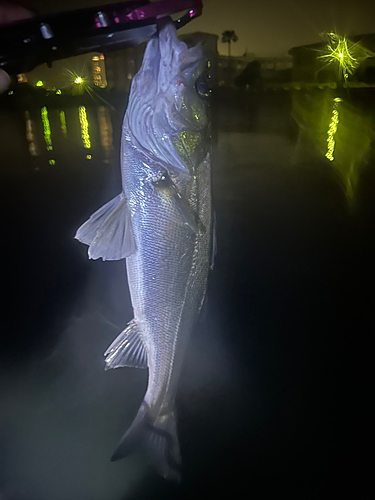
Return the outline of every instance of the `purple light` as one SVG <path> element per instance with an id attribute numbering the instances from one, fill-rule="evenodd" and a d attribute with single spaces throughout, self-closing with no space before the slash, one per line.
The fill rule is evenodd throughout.
<path id="1" fill-rule="evenodd" d="M 117 17 L 114 17 L 114 19 L 115 23 L 120 23 L 120 21 L 119 17 L 115 16 Z"/>
<path id="2" fill-rule="evenodd" d="M 190 17 L 193 17 L 195 13 L 195 10 L 193 9 L 192 8 L 189 12 Z"/>
<path id="3" fill-rule="evenodd" d="M 101 27 L 101 23 L 100 22 L 96 22 L 96 27 L 99 28 Z"/>

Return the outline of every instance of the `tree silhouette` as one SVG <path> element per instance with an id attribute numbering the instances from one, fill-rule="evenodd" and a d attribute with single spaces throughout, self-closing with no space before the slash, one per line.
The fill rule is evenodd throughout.
<path id="1" fill-rule="evenodd" d="M 227 43 L 228 45 L 228 57 L 232 56 L 231 55 L 231 44 L 232 42 L 236 42 L 238 41 L 238 37 L 234 31 L 227 30 L 222 33 L 221 43 Z"/>

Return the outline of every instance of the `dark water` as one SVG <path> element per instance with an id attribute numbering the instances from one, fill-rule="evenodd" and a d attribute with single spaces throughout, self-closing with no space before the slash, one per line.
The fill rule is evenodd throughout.
<path id="1" fill-rule="evenodd" d="M 94 210 L 120 192 L 119 149 L 120 129 L 126 98 L 115 106 L 49 107 L 10 108 L 0 114 L 3 293 L 1 362 L 0 500 L 74 500 L 227 497 L 328 499 L 344 496 L 364 500 L 375 498 L 370 452 L 373 445 L 373 348 L 375 277 L 374 259 L 375 165 L 372 159 L 372 95 L 345 95 L 339 109 L 342 126 L 335 137 L 334 162 L 325 157 L 328 129 L 334 107 L 334 94 L 304 95 L 278 92 L 261 96 L 221 90 L 213 101 L 213 186 L 217 219 L 218 252 L 214 271 L 210 275 L 207 308 L 191 339 L 178 397 L 178 424 L 183 462 L 183 481 L 178 487 L 159 478 L 142 455 L 136 454 L 115 464 L 108 461 L 119 439 L 134 417 L 146 389 L 147 373 L 133 368 L 104 372 L 103 352 L 132 316 L 123 262 L 88 261 L 85 247 L 73 239 L 76 229 Z"/>

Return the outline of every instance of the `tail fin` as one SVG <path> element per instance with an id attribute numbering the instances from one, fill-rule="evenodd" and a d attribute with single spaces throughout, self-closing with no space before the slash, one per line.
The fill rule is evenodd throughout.
<path id="1" fill-rule="evenodd" d="M 156 420 L 152 421 L 149 412 L 149 408 L 147 404 L 143 402 L 132 424 L 121 440 L 110 461 L 116 461 L 127 456 L 134 451 L 135 448 L 140 447 L 148 454 L 160 475 L 166 479 L 179 483 L 181 479 L 181 475 L 179 469 L 181 463 L 175 416 L 173 411 L 158 417 Z"/>

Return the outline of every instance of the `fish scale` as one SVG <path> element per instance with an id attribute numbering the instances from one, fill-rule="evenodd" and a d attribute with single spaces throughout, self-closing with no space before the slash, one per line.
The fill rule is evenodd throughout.
<path id="1" fill-rule="evenodd" d="M 199 283 L 200 272 L 205 277 L 208 271 L 209 260 L 210 234 L 196 235 L 192 233 L 191 229 L 181 222 L 181 216 L 170 203 L 164 203 L 150 185 L 145 193 L 143 181 L 145 176 L 144 161 L 139 161 L 139 152 L 130 143 L 130 139 L 126 143 L 124 154 L 128 161 L 132 162 L 132 155 L 137 156 L 133 168 L 127 169 L 127 162 L 123 168 L 123 181 L 125 192 L 132 215 L 133 229 L 138 252 L 127 258 L 127 271 L 133 306 L 135 321 L 139 324 L 149 357 L 149 384 L 145 399 L 156 415 L 163 410 L 168 410 L 165 400 L 166 393 L 170 402 L 174 399 L 176 388 L 174 381 L 178 379 L 181 366 L 180 358 L 175 359 L 176 344 L 185 346 L 187 336 L 198 316 L 200 306 L 204 293 L 204 277 Z M 197 185 L 193 186 L 189 196 L 185 195 L 190 205 L 195 204 L 194 211 L 198 210 Z M 186 301 L 185 294 L 187 286 L 194 288 L 194 300 Z M 194 252 L 206 261 L 202 269 L 197 269 L 197 257 L 193 260 Z M 204 192 L 205 203 L 210 207 L 210 197 Z M 187 308 L 187 321 L 180 322 Z M 187 186 L 181 185 L 181 191 L 188 192 Z M 145 208 L 144 197 L 151 206 Z M 206 227 L 210 228 L 210 220 L 206 219 Z M 207 170 L 207 160 L 201 168 Z M 203 205 L 203 213 L 198 215 L 204 218 L 205 213 Z M 167 384 L 172 385 L 171 389 L 167 392 Z M 146 196 L 140 196 L 140 189 Z M 154 332 L 159 332 L 157 338 Z M 184 349 L 178 349 L 183 353 Z"/>

